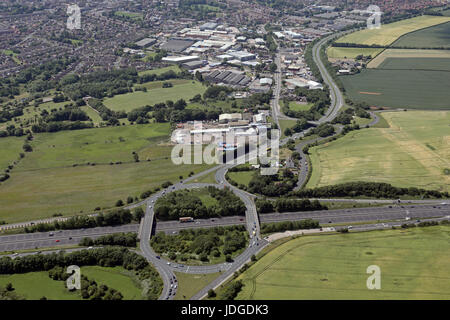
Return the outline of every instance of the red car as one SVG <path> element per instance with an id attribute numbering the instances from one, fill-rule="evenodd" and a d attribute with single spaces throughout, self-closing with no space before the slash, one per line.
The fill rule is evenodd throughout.
<path id="1" fill-rule="evenodd" d="M 60 242 L 60 240 L 55 240 L 55 242 Z"/>

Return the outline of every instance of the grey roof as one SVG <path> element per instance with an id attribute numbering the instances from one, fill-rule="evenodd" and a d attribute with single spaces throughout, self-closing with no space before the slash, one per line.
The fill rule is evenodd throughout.
<path id="1" fill-rule="evenodd" d="M 216 79 L 221 80 L 222 80 L 231 74 L 231 72 L 229 71 L 224 71 L 226 72 L 222 72 L 220 75 L 216 76 Z"/>
<path id="2" fill-rule="evenodd" d="M 167 42 L 160 46 L 160 48 L 168 51 L 177 52 L 181 52 L 195 43 L 195 42 L 191 40 L 179 39 L 171 39 L 167 41 Z"/>
<path id="3" fill-rule="evenodd" d="M 156 42 L 156 39 L 150 38 L 145 38 L 141 40 L 137 42 L 136 41 L 136 45 L 141 46 L 139 47 L 144 47 L 148 45 L 150 45 Z"/>

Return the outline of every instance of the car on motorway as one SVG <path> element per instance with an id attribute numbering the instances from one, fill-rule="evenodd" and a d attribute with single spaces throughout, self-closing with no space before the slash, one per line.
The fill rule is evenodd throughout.
<path id="1" fill-rule="evenodd" d="M 72 240 L 74 238 L 70 237 L 69 236 L 69 240 Z"/>
<path id="2" fill-rule="evenodd" d="M 171 263 L 169 262 L 167 262 L 167 265 L 171 265 Z"/>
<path id="3" fill-rule="evenodd" d="M 12 256 L 14 257 L 18 256 L 18 253 L 13 253 Z"/>
<path id="4" fill-rule="evenodd" d="M 61 241 L 59 240 L 55 240 L 56 243 L 57 241 L 57 243 Z"/>
<path id="5" fill-rule="evenodd" d="M 157 259 L 160 259 L 160 256 L 156 256 Z"/>
<path id="6" fill-rule="evenodd" d="M 52 236 L 54 236 L 54 234 L 55 233 L 51 232 L 49 234 L 50 238 Z"/>
<path id="7" fill-rule="evenodd" d="M 348 226 L 348 228 L 350 231 L 353 227 L 354 226 Z"/>

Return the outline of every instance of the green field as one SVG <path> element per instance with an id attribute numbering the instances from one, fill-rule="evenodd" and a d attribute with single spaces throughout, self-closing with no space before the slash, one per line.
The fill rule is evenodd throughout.
<path id="1" fill-rule="evenodd" d="M 288 300 L 317 299 L 354 299 L 358 300 L 375 299 L 450 299 L 450 277 L 448 273 L 450 262 L 450 252 L 449 248 L 450 226 L 438 226 L 403 230 L 391 230 L 331 235 L 305 236 L 287 242 L 274 249 L 264 256 L 238 278 L 243 280 L 244 287 L 236 299 L 284 299 Z M 378 265 L 381 271 L 381 290 L 367 290 L 366 282 L 369 276 L 366 272 L 369 265 Z"/>
<path id="2" fill-rule="evenodd" d="M 163 81 L 157 81 L 144 84 L 149 90 L 146 92 L 138 91 L 131 93 L 117 95 L 112 98 L 107 98 L 103 101 L 105 106 L 114 111 L 119 111 L 123 110 L 127 112 L 146 105 L 152 105 L 169 100 L 176 101 L 180 99 L 184 99 L 187 101 L 197 94 L 202 94 L 205 90 L 201 83 L 196 81 L 174 79 L 166 81 L 173 83 L 173 87 L 169 88 L 162 88 Z"/>
<path id="3" fill-rule="evenodd" d="M 12 162 L 19 159 L 19 154 L 24 152 L 22 148 L 25 139 L 17 137 L 7 137 L 5 138 L 0 138 L 0 148 L 1 152 L 0 161 L 0 172 L 2 172 L 6 169 L 8 165 L 12 164 Z"/>
<path id="4" fill-rule="evenodd" d="M 346 90 L 347 96 L 355 102 L 366 102 L 371 105 L 382 107 L 397 108 L 426 109 L 439 109 L 446 110 L 450 109 L 450 105 L 448 102 L 450 99 L 450 81 L 449 72 L 445 71 L 424 71 L 436 67 L 435 59 L 428 59 L 420 60 L 422 64 L 415 67 L 423 70 L 398 70 L 397 63 L 401 66 L 414 62 L 400 59 L 397 59 L 390 62 L 390 67 L 395 70 L 371 69 L 364 69 L 358 74 L 346 76 L 339 76 Z"/>
<path id="5" fill-rule="evenodd" d="M 382 24 L 380 29 L 365 29 L 344 36 L 338 39 L 336 42 L 341 43 L 351 43 L 367 45 L 379 45 L 386 46 L 390 45 L 401 36 L 410 32 L 425 28 L 450 21 L 450 17 L 440 16 L 420 16 L 418 17 L 411 18 L 388 24 Z"/>
<path id="6" fill-rule="evenodd" d="M 293 111 L 307 111 L 314 105 L 311 103 L 299 103 L 294 101 L 290 101 L 289 104 L 289 109 Z"/>
<path id="7" fill-rule="evenodd" d="M 134 274 L 133 271 L 129 271 L 121 267 L 111 267 L 89 266 L 85 266 L 81 268 L 81 274 L 86 276 L 90 279 L 94 279 L 98 284 L 104 284 L 121 292 L 124 300 L 138 300 L 142 299 L 142 289 L 140 289 L 140 282 Z"/>
<path id="8" fill-rule="evenodd" d="M 79 291 L 73 292 L 69 292 L 64 286 L 64 281 L 56 281 L 50 278 L 46 270 L 41 272 L 33 272 L 21 274 L 5 275 L 0 275 L 0 286 L 4 287 L 8 283 L 12 283 L 17 294 L 24 297 L 28 300 L 37 300 L 44 296 L 50 300 L 82 300 Z M 86 266 L 81 268 L 81 273 L 90 279 L 94 280 L 99 284 L 104 284 L 121 292 L 125 300 L 141 299 L 141 290 L 137 285 L 137 283 L 133 276 L 128 271 L 121 267 L 117 267 L 111 268 L 95 266 Z"/>
<path id="9" fill-rule="evenodd" d="M 160 68 L 148 70 L 143 71 L 139 72 L 139 76 L 145 75 L 148 74 L 152 74 L 159 75 L 163 73 L 168 71 L 172 71 L 177 72 L 177 73 L 181 71 L 179 67 L 176 65 L 171 65 L 171 66 Z"/>
<path id="10" fill-rule="evenodd" d="M 429 60 L 423 60 L 422 63 L 426 63 L 424 66 L 420 65 L 410 65 L 410 69 L 415 69 L 419 70 L 433 65 L 433 59 L 450 59 L 450 50 L 439 50 L 417 49 L 387 49 L 379 55 L 368 63 L 367 68 L 378 68 L 385 60 L 389 58 L 414 59 L 420 59 L 429 58 Z M 397 62 L 401 59 L 398 59 Z"/>
<path id="11" fill-rule="evenodd" d="M 417 47 L 426 48 L 439 48 L 443 47 L 450 48 L 450 22 L 442 24 L 420 30 L 407 34 L 401 37 L 391 45 L 401 47 L 409 47 L 413 48 Z"/>
<path id="12" fill-rule="evenodd" d="M 316 187 L 354 181 L 365 181 L 390 183 L 399 187 L 416 187 L 446 191 L 450 191 L 450 175 L 445 175 L 444 170 L 450 167 L 450 132 L 448 128 L 450 121 L 450 112 L 446 111 L 404 111 L 400 112 L 387 112 L 382 114 L 389 124 L 390 128 L 371 128 L 354 131 L 335 141 L 310 149 L 313 172 L 307 187 Z"/>
<path id="13" fill-rule="evenodd" d="M 242 171 L 240 172 L 228 172 L 228 174 L 229 178 L 239 184 L 239 185 L 242 184 L 246 186 L 248 186 L 249 183 L 253 176 L 255 172 L 256 171 Z"/>
<path id="14" fill-rule="evenodd" d="M 220 276 L 220 273 L 198 274 L 191 274 L 185 273 L 175 272 L 178 283 L 178 287 L 174 300 L 187 300 L 189 299 L 207 285 L 215 279 Z"/>
<path id="15" fill-rule="evenodd" d="M 295 120 L 282 120 L 280 119 L 279 121 L 281 133 L 281 138 L 285 138 L 286 137 L 284 133 L 285 129 L 287 128 L 291 128 L 295 125 L 297 121 Z"/>
<path id="16" fill-rule="evenodd" d="M 353 59 L 359 55 L 369 56 L 369 54 L 372 58 L 379 54 L 384 49 L 382 48 L 354 48 L 334 47 L 329 47 L 327 50 L 327 55 L 329 58 L 336 59 Z"/>
<path id="17" fill-rule="evenodd" d="M 180 175 L 186 177 L 191 171 L 198 172 L 209 167 L 205 165 L 174 165 L 170 159 L 172 147 L 166 143 L 169 131 L 169 123 L 113 127 L 35 134 L 32 144 L 34 150 L 26 155 L 12 171 L 11 178 L 0 184 L 0 218 L 8 222 L 27 221 L 33 219 L 48 217 L 55 213 L 62 213 L 68 215 L 91 212 L 97 207 L 109 208 L 119 199 L 125 200 L 129 196 L 138 197 L 142 192 L 155 187 L 166 181 L 178 181 Z M 9 163 L 21 149 L 22 143 L 14 138 L 1 138 L 0 143 L 7 144 L 12 141 L 18 141 L 16 148 L 1 154 L 0 163 Z M 132 152 L 138 152 L 140 163 L 134 162 Z M 110 165 L 110 161 L 123 163 Z"/>
<path id="18" fill-rule="evenodd" d="M 405 70 L 413 70 L 417 68 L 428 68 L 425 70 L 440 71 L 450 71 L 450 58 L 386 58 L 378 67 L 377 69 Z"/>

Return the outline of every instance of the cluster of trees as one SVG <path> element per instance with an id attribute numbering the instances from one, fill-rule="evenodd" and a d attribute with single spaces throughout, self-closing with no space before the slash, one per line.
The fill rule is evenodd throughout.
<path id="1" fill-rule="evenodd" d="M 32 125 L 32 130 L 34 133 L 47 132 L 56 132 L 66 130 L 77 130 L 89 128 L 93 128 L 93 123 L 87 122 L 89 123 L 79 121 L 69 122 L 49 122 L 41 121 L 40 123 Z"/>
<path id="2" fill-rule="evenodd" d="M 324 114 L 331 102 L 329 94 L 329 90 L 327 86 L 322 90 L 310 90 L 306 88 L 297 87 L 295 90 L 295 94 L 299 97 L 306 97 L 307 101 L 313 105 L 309 110 L 297 111 L 291 110 L 289 107 L 289 102 L 285 101 L 283 105 L 283 111 L 287 116 L 302 119 L 309 121 L 314 121 L 319 119 Z"/>
<path id="3" fill-rule="evenodd" d="M 406 188 L 395 187 L 388 183 L 366 182 L 349 182 L 347 183 L 339 184 L 330 186 L 326 186 L 313 189 L 305 189 L 293 192 L 293 195 L 303 198 L 311 198 L 354 197 L 363 196 L 377 198 L 382 198 L 397 199 L 403 196 L 408 196 L 418 198 L 449 198 L 449 192 L 441 192 L 434 190 L 427 190 L 414 187 Z"/>
<path id="4" fill-rule="evenodd" d="M 137 233 L 116 233 L 114 234 L 104 235 L 94 239 L 87 237 L 83 238 L 78 245 L 83 246 L 104 245 L 108 245 L 112 246 L 112 245 L 128 247 L 136 247 L 137 243 Z"/>
<path id="5" fill-rule="evenodd" d="M 297 120 L 294 126 L 290 128 L 286 128 L 284 131 L 285 136 L 290 136 L 294 133 L 297 133 L 302 131 L 310 127 L 306 119 L 302 118 L 302 119 Z"/>
<path id="6" fill-rule="evenodd" d="M 14 109 L 10 110 L 0 110 L 0 123 L 2 123 L 7 122 L 16 117 L 22 116 L 23 114 L 23 107 L 15 107 Z"/>
<path id="7" fill-rule="evenodd" d="M 151 245 L 157 253 L 165 254 L 172 260 L 178 261 L 197 260 L 206 262 L 213 258 L 219 257 L 225 255 L 227 260 L 231 260 L 231 255 L 246 246 L 247 240 L 245 235 L 246 231 L 244 226 L 238 225 L 239 226 L 218 227 L 203 229 L 189 229 L 181 230 L 178 235 L 168 235 L 161 231 L 153 237 L 151 241 Z"/>
<path id="8" fill-rule="evenodd" d="M 291 221 L 272 223 L 263 223 L 261 226 L 261 233 L 266 233 L 283 232 L 289 230 L 311 229 L 320 228 L 320 225 L 318 221 L 310 219 L 304 219 L 306 220 L 295 221 Z"/>
<path id="9" fill-rule="evenodd" d="M 21 296 L 17 294 L 14 290 L 15 290 L 11 283 L 9 283 L 4 287 L 0 286 L 0 301 L 3 300 L 24 300 L 24 297 Z"/>
<path id="10" fill-rule="evenodd" d="M 198 196 L 192 194 L 196 191 L 183 190 L 172 192 L 161 198 L 156 202 L 155 209 L 156 217 L 161 220 L 175 220 L 181 217 L 205 218 L 212 217 L 236 215 L 245 215 L 245 206 L 238 196 L 229 190 L 221 190 L 214 187 L 208 187 L 207 190 L 210 196 L 217 200 L 218 204 L 216 204 L 206 207 Z"/>
<path id="11" fill-rule="evenodd" d="M 268 213 L 276 211 L 279 212 L 285 212 L 306 211 L 323 210 L 327 210 L 328 208 L 327 206 L 323 205 L 317 200 L 310 201 L 309 199 L 295 200 L 297 199 L 277 199 L 276 201 L 272 201 L 265 199 L 256 199 L 255 203 L 258 213 Z"/>
<path id="12" fill-rule="evenodd" d="M 93 265 L 98 265 L 104 267 L 111 267 L 120 266 L 128 270 L 135 271 L 139 280 L 146 280 L 148 284 L 148 291 L 145 298 L 154 300 L 158 298 L 163 285 L 158 273 L 148 262 L 144 257 L 125 248 L 120 247 L 105 247 L 103 248 L 77 251 L 68 253 L 61 252 L 57 253 L 29 255 L 15 258 L 5 257 L 0 258 L 0 274 L 9 274 L 33 272 L 50 270 L 56 267 L 66 267 L 72 265 L 82 266 Z"/>
<path id="13" fill-rule="evenodd" d="M 238 281 L 234 281 L 230 284 L 226 286 L 224 290 L 220 293 L 219 298 L 221 300 L 234 300 L 240 291 L 242 290 L 243 284 L 241 280 L 236 280 Z"/>
<path id="14" fill-rule="evenodd" d="M 60 110 L 55 110 L 53 111 L 49 114 L 44 117 L 44 121 L 48 122 L 67 121 L 87 121 L 91 120 L 86 113 L 82 110 L 76 107 L 70 106 L 66 106 L 64 109 Z"/>
<path id="15" fill-rule="evenodd" d="M 64 70 L 71 64 L 78 59 L 75 57 L 64 57 L 57 60 L 53 60 L 40 64 L 40 65 L 27 68 L 21 71 L 16 75 L 9 78 L 3 79 L 0 82 L 0 97 L 7 97 L 12 98 L 20 93 L 20 85 L 27 85 L 28 90 L 31 92 L 41 92 L 53 87 L 56 85 L 55 81 L 50 79 L 55 75 Z"/>
<path id="16" fill-rule="evenodd" d="M 266 175 L 254 174 L 247 187 L 243 186 L 239 186 L 240 188 L 242 187 L 246 190 L 251 193 L 256 193 L 268 196 L 278 196 L 286 194 L 294 188 L 297 182 L 297 180 L 293 173 L 289 169 L 285 169 L 280 171 L 279 175 Z M 233 185 L 237 185 L 237 183 L 231 180 L 227 180 Z"/>
<path id="17" fill-rule="evenodd" d="M 231 88 L 225 86 L 221 86 L 213 85 L 214 86 L 209 86 L 203 94 L 203 97 L 206 101 L 206 99 L 223 100 L 227 97 L 227 95 L 233 91 Z"/>
<path id="18" fill-rule="evenodd" d="M 83 299 L 96 300 L 111 300 L 116 301 L 124 299 L 122 293 L 118 291 L 103 284 L 99 285 L 95 280 L 88 279 L 85 275 L 81 275 L 81 296 Z"/>
<path id="19" fill-rule="evenodd" d="M 99 285 L 93 280 L 89 280 L 85 275 L 81 275 L 81 296 L 83 299 L 98 300 L 123 300 L 123 295 L 118 291 L 105 285 Z M 67 288 L 66 281 L 71 275 L 65 271 L 67 269 L 61 266 L 56 266 L 48 272 L 50 278 L 56 281 L 64 281 L 64 287 L 65 285 Z"/>
<path id="20" fill-rule="evenodd" d="M 450 222 L 447 220 L 443 220 L 439 223 L 438 221 L 424 221 L 417 224 L 413 223 L 406 223 L 401 225 L 401 228 L 405 229 L 410 228 L 419 227 L 423 227 L 438 226 L 439 224 L 444 225 L 446 225 Z"/>
<path id="21" fill-rule="evenodd" d="M 120 225 L 131 223 L 133 221 L 139 222 L 141 218 L 141 213 L 137 209 L 133 214 L 127 209 L 116 209 L 112 211 L 104 214 L 100 213 L 95 216 L 75 216 L 63 221 L 56 221 L 52 223 L 39 223 L 30 227 L 26 227 L 25 232 L 29 233 L 38 232 L 42 232 L 54 230 L 63 230 L 72 229 L 89 228 Z"/>
<path id="22" fill-rule="evenodd" d="M 59 84 L 62 88 L 63 92 L 70 98 L 75 101 L 87 96 L 94 97 L 100 99 L 106 97 L 111 97 L 117 94 L 132 92 L 132 85 L 137 82 L 139 76 L 135 68 L 127 68 L 126 69 L 114 70 L 103 70 L 84 75 L 83 76 L 71 75 L 66 76 L 61 79 Z"/>
<path id="23" fill-rule="evenodd" d="M 320 136 L 321 137 L 327 137 L 332 135 L 335 133 L 335 129 L 334 128 L 331 124 L 327 123 L 323 123 L 318 126 L 310 130 L 309 134 L 316 134 Z"/>

